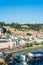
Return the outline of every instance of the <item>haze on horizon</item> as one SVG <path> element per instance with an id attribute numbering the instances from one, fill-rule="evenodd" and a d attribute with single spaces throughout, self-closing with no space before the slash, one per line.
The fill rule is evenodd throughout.
<path id="1" fill-rule="evenodd" d="M 3 22 L 3 21 L 7 23 L 12 23 L 10 22 L 19 23 L 23 23 L 21 24 L 26 23 L 43 23 L 43 0 L 0 0 L 0 21 Z"/>

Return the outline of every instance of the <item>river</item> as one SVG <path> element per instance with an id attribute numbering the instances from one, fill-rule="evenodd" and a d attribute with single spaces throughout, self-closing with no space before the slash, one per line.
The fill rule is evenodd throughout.
<path id="1" fill-rule="evenodd" d="M 29 52 L 33 54 L 31 55 L 35 55 L 30 57 L 27 55 L 30 53 L 19 53 L 16 57 L 18 58 L 16 60 L 20 62 L 17 62 L 9 64 L 10 65 L 43 65 L 43 50 L 40 49 L 35 51 Z"/>

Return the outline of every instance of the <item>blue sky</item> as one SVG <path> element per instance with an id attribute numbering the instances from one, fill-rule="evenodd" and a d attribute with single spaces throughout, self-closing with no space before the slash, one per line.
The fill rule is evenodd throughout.
<path id="1" fill-rule="evenodd" d="M 16 23 L 24 23 L 22 24 L 27 23 L 43 23 L 43 0 L 0 0 L 0 21 L 2 21 L 3 23 L 3 21 L 7 23 L 15 22 Z"/>

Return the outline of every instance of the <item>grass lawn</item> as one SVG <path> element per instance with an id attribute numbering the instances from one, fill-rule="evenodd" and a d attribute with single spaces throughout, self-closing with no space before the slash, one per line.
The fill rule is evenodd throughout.
<path id="1" fill-rule="evenodd" d="M 43 46 L 39 46 L 35 47 L 28 47 L 22 50 L 27 51 L 34 51 L 39 49 L 43 49 Z"/>

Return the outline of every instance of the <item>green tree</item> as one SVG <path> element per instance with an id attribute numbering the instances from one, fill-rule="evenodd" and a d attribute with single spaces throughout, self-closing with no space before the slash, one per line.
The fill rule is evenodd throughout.
<path id="1" fill-rule="evenodd" d="M 34 40 L 33 45 L 39 45 L 39 44 L 36 40 L 35 42 Z"/>
<path id="2" fill-rule="evenodd" d="M 41 41 L 41 45 L 43 45 L 43 41 Z"/>
<path id="3" fill-rule="evenodd" d="M 11 31 L 9 30 L 6 32 L 9 34 L 11 34 Z"/>
<path id="4" fill-rule="evenodd" d="M 17 23 L 12 23 L 11 26 L 17 29 L 21 27 L 21 25 Z"/>
<path id="5" fill-rule="evenodd" d="M 30 47 L 34 45 L 31 43 L 26 43 L 25 45 L 26 47 Z"/>
<path id="6" fill-rule="evenodd" d="M 2 27 L 2 31 L 1 31 L 4 35 L 7 31 L 6 28 Z"/>
<path id="7" fill-rule="evenodd" d="M 27 24 L 27 25 L 29 28 L 30 29 L 38 31 L 42 28 L 42 24 Z"/>

